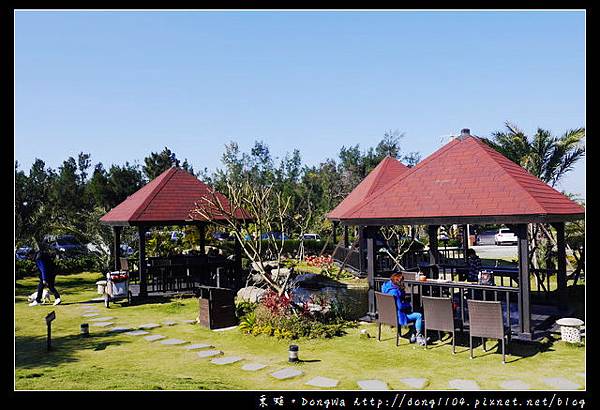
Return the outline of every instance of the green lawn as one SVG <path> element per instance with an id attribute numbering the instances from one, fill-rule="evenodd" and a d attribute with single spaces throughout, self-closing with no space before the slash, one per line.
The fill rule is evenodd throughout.
<path id="1" fill-rule="evenodd" d="M 453 356 L 449 345 L 435 346 L 427 351 L 409 344 L 405 338 L 396 348 L 392 330 L 386 327 L 381 343 L 374 338 L 364 339 L 359 336 L 360 329 L 367 329 L 372 336 L 376 336 L 376 326 L 369 324 L 350 329 L 345 336 L 327 340 L 301 340 L 292 342 L 300 346 L 299 356 L 304 362 L 296 365 L 305 375 L 286 381 L 279 381 L 268 375 L 273 371 L 287 367 L 287 352 L 290 342 L 264 336 L 256 337 L 240 333 L 237 329 L 221 332 L 210 331 L 196 325 L 182 324 L 154 329 L 150 332 L 183 339 L 193 343 L 209 343 L 229 355 L 242 356 L 245 361 L 219 367 L 178 346 L 166 346 L 148 342 L 139 336 L 115 335 L 90 325 L 90 338 L 79 337 L 79 326 L 83 321 L 81 303 L 97 296 L 94 283 L 100 278 L 99 274 L 83 273 L 57 277 L 57 285 L 65 304 L 56 307 L 50 306 L 27 307 L 26 296 L 35 290 L 36 278 L 28 278 L 17 281 L 15 307 L 16 389 L 181 389 L 276 390 L 309 389 L 304 383 L 317 375 L 341 380 L 338 389 L 357 389 L 356 380 L 379 379 L 387 382 L 392 389 L 407 389 L 399 379 L 409 377 L 423 377 L 429 380 L 428 389 L 446 389 L 449 379 L 476 379 L 483 389 L 498 389 L 501 382 L 508 379 L 520 379 L 535 389 L 550 389 L 540 379 L 544 377 L 563 377 L 584 386 L 584 379 L 576 373 L 584 372 L 585 349 L 554 341 L 540 345 L 512 344 L 513 353 L 505 366 L 495 349 L 486 353 L 478 346 L 475 360 L 469 360 L 468 340 L 463 340 Z M 157 301 L 143 305 L 123 306 L 114 303 L 108 311 L 98 303 L 101 316 L 114 316 L 116 325 L 135 327 L 142 323 L 192 319 L 197 316 L 198 300 L 190 298 Z M 58 317 L 53 323 L 53 352 L 45 352 L 45 315 L 53 309 Z M 248 362 L 258 362 L 269 366 L 254 373 L 242 371 L 239 367 Z"/>

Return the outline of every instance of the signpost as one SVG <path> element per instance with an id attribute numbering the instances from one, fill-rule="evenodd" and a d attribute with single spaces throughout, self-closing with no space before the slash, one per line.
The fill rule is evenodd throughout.
<path id="1" fill-rule="evenodd" d="M 47 350 L 50 351 L 51 349 L 51 323 L 56 317 L 55 311 L 50 312 L 45 318 L 47 326 Z"/>

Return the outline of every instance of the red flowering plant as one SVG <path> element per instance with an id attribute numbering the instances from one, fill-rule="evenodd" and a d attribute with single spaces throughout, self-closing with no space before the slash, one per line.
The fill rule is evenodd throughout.
<path id="1" fill-rule="evenodd" d="M 127 280 L 128 280 L 128 274 L 125 272 L 119 272 L 117 273 L 111 273 L 110 275 L 110 279 L 111 281 L 116 283 L 123 282 Z"/>
<path id="2" fill-rule="evenodd" d="M 280 295 L 273 290 L 269 290 L 263 297 L 261 303 L 271 314 L 276 315 L 280 315 L 287 314 L 292 308 L 292 299 L 288 296 L 286 294 Z"/>

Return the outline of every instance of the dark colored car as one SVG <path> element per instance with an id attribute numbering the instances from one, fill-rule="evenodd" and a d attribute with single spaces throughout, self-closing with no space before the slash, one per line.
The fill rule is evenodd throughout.
<path id="1" fill-rule="evenodd" d="M 291 239 L 286 234 L 279 232 L 268 232 L 261 235 L 261 240 L 266 240 L 270 237 L 276 240 L 286 240 Z"/>
<path id="2" fill-rule="evenodd" d="M 74 256 L 86 254 L 88 251 L 87 247 L 79 242 L 73 235 L 64 235 L 56 238 L 56 239 L 48 241 L 48 245 L 56 251 L 58 255 L 65 256 Z"/>
<path id="3" fill-rule="evenodd" d="M 216 232 L 211 236 L 215 239 L 219 241 L 226 241 L 233 240 L 233 236 L 232 238 L 227 232 Z"/>
<path id="4" fill-rule="evenodd" d="M 33 249 L 29 246 L 22 246 L 17 249 L 16 252 L 15 257 L 16 255 L 16 260 L 24 260 L 29 259 L 33 257 Z"/>

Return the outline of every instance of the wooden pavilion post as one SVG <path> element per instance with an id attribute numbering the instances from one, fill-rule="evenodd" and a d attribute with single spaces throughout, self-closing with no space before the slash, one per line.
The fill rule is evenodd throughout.
<path id="1" fill-rule="evenodd" d="M 440 225 L 428 225 L 429 247 L 429 257 L 431 265 L 436 265 L 439 263 L 438 240 L 437 233 Z"/>
<path id="2" fill-rule="evenodd" d="M 349 234 L 348 225 L 344 225 L 344 247 L 347 248 L 349 247 Z"/>
<path id="3" fill-rule="evenodd" d="M 358 235 L 359 241 L 358 239 L 359 261 L 359 270 L 361 274 L 365 272 L 366 266 L 366 255 L 367 251 L 366 230 L 367 228 L 364 226 L 358 226 Z"/>
<path id="4" fill-rule="evenodd" d="M 205 247 L 206 225 L 203 223 L 198 223 L 197 226 L 199 234 L 199 238 L 200 254 L 202 255 L 206 254 Z"/>
<path id="5" fill-rule="evenodd" d="M 147 227 L 143 225 L 138 225 L 139 243 L 139 277 L 140 283 L 139 292 L 139 296 L 144 297 L 148 296 L 147 287 L 147 272 L 146 251 L 145 247 L 146 243 L 146 237 Z"/>
<path id="6" fill-rule="evenodd" d="M 521 337 L 530 340 L 532 339 L 530 301 L 530 285 L 529 264 L 528 249 L 527 224 L 519 224 L 514 226 L 516 234 L 518 238 L 519 279 L 519 292 L 518 296 L 519 306 L 519 324 Z"/>
<path id="7" fill-rule="evenodd" d="M 467 251 L 469 248 L 469 226 L 470 225 L 466 224 L 463 227 L 463 246 L 464 258 L 466 264 L 468 262 Z"/>
<path id="8" fill-rule="evenodd" d="M 552 223 L 552 226 L 556 229 L 557 235 L 557 256 L 558 260 L 557 269 L 557 288 L 559 309 L 563 310 L 566 309 L 568 302 L 567 283 L 566 264 L 566 254 L 565 231 L 565 222 Z"/>
<path id="9" fill-rule="evenodd" d="M 375 294 L 375 283 L 376 269 L 375 256 L 376 258 L 375 241 L 374 239 L 377 228 L 369 226 L 370 227 L 364 227 L 363 234 L 365 238 L 366 244 L 367 274 L 367 278 L 369 286 L 368 295 L 368 312 L 367 314 L 373 321 L 376 317 Z"/>
<path id="10" fill-rule="evenodd" d="M 339 222 L 338 221 L 334 221 L 332 225 L 332 239 L 334 247 L 336 244 L 337 246 L 337 228 L 339 224 Z"/>
<path id="11" fill-rule="evenodd" d="M 114 264 L 114 269 L 115 271 L 119 271 L 121 266 L 120 267 L 121 243 L 120 239 L 122 228 L 121 226 L 113 226 L 114 240 L 113 246 Z"/>

